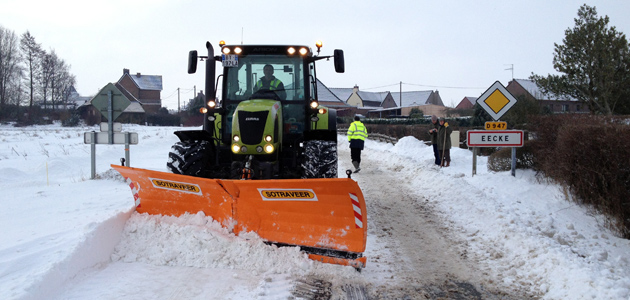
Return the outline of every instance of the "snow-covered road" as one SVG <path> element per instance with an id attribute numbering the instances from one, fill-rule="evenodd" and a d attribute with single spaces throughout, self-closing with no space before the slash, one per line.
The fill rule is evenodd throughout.
<path id="1" fill-rule="evenodd" d="M 4 191 L 0 198 L 0 294 L 9 299 L 278 299 L 300 298 L 296 291 L 316 282 L 335 299 L 344 299 L 352 291 L 359 291 L 374 299 L 476 298 L 520 299 L 530 297 L 548 299 L 630 299 L 630 242 L 619 238 L 601 226 L 602 218 L 565 200 L 563 191 L 556 185 L 536 182 L 533 172 L 518 170 L 515 178 L 506 173 L 487 173 L 485 157 L 478 158 L 478 175 L 471 176 L 472 158 L 469 150 L 453 149 L 451 167 L 440 169 L 432 166 L 432 150 L 412 137 L 402 138 L 395 146 L 371 141 L 366 142 L 361 173 L 352 176 L 362 188 L 368 207 L 368 266 L 360 273 L 349 267 L 322 264 L 309 260 L 295 248 L 278 248 L 266 245 L 254 235 L 236 237 L 202 214 L 178 218 L 140 215 L 132 211 L 133 201 L 128 187 L 108 166 L 124 155 L 122 146 L 98 145 L 97 150 L 97 180 L 89 180 L 89 145 L 84 145 L 82 133 L 94 128 L 62 128 L 57 125 L 19 129 L 0 124 L 0 188 Z M 172 132 L 181 128 L 126 125 L 123 130 L 139 133 L 140 142 L 131 149 L 132 166 L 164 171 L 167 152 L 176 139 Z M 350 166 L 347 144 L 343 136 L 339 138 L 340 175 Z"/>

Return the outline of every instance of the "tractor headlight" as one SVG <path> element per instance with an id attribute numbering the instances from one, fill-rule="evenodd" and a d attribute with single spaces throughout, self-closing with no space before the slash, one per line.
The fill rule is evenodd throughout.
<path id="1" fill-rule="evenodd" d="M 274 138 L 270 135 L 266 135 L 264 140 L 267 142 L 271 142 L 273 139 Z"/>
<path id="2" fill-rule="evenodd" d="M 239 47 L 238 47 L 234 48 L 235 55 L 236 54 L 240 54 L 242 53 L 242 49 Z"/>
<path id="3" fill-rule="evenodd" d="M 233 137 L 233 141 L 235 142 L 239 142 L 240 141 L 240 137 L 238 135 L 234 135 Z"/>
<path id="4" fill-rule="evenodd" d="M 266 146 L 265 144 L 264 151 L 269 154 L 274 152 L 274 146 L 271 144 L 267 144 Z"/>
<path id="5" fill-rule="evenodd" d="M 225 54 L 229 54 L 231 51 L 231 49 L 227 47 L 223 47 L 222 52 Z"/>
<path id="6" fill-rule="evenodd" d="M 319 105 L 317 101 L 315 100 L 314 100 L 310 102 L 310 107 L 313 109 L 317 109 Z"/>
<path id="7" fill-rule="evenodd" d="M 203 107 L 199 109 L 199 112 L 203 114 L 207 113 L 208 109 L 204 107 Z"/>
<path id="8" fill-rule="evenodd" d="M 308 53 L 308 49 L 306 48 L 300 48 L 299 53 L 303 56 L 307 54 Z"/>
<path id="9" fill-rule="evenodd" d="M 320 108 L 318 111 L 319 114 L 326 114 L 327 112 L 328 111 L 324 108 Z"/>
<path id="10" fill-rule="evenodd" d="M 231 150 L 232 148 L 232 152 L 234 153 L 238 153 L 240 150 L 240 146 L 237 144 L 233 144 Z"/>
<path id="11" fill-rule="evenodd" d="M 287 49 L 289 55 L 293 55 L 296 51 L 295 48 L 291 47 Z"/>
<path id="12" fill-rule="evenodd" d="M 213 100 L 209 100 L 207 104 L 208 107 L 211 108 L 211 109 L 216 107 L 216 102 Z"/>

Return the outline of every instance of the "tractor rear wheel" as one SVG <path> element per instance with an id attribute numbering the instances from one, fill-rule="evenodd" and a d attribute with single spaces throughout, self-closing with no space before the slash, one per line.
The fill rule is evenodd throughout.
<path id="1" fill-rule="evenodd" d="M 337 167 L 337 145 L 336 141 L 315 140 L 305 141 L 304 145 L 305 149 L 304 158 L 301 165 L 303 173 L 302 178 L 338 178 Z"/>
<path id="2" fill-rule="evenodd" d="M 167 167 L 172 173 L 177 174 L 201 177 L 207 177 L 211 164 L 214 152 L 211 143 L 207 141 L 186 141 L 184 142 L 178 142 L 172 146 L 167 163 Z"/>

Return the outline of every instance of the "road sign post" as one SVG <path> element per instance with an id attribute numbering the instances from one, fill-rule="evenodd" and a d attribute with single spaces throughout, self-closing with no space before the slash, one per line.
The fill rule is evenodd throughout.
<path id="1" fill-rule="evenodd" d="M 134 132 L 122 132 L 122 125 L 119 123 L 106 123 L 102 122 L 100 126 L 101 132 L 97 132 L 93 131 L 84 133 L 84 144 L 91 144 L 91 179 L 95 179 L 95 158 L 96 144 L 125 144 L 125 165 L 130 167 L 130 144 L 138 144 L 138 134 Z M 109 130 L 110 127 L 113 130 Z"/>
<path id="2" fill-rule="evenodd" d="M 114 133 L 113 126 L 114 122 L 132 102 L 130 100 L 123 96 L 122 92 L 113 84 L 109 83 L 91 100 L 91 104 L 100 111 L 103 116 L 107 118 L 108 122 L 108 143 L 113 145 Z M 101 131 L 105 131 L 102 128 L 101 126 Z"/>
<path id="3" fill-rule="evenodd" d="M 507 123 L 499 120 L 507 111 L 517 103 L 517 99 L 498 81 L 497 81 L 478 98 L 477 103 L 493 118 L 495 122 L 485 122 L 485 130 L 469 130 L 467 133 L 467 146 L 473 148 L 473 177 L 476 173 L 476 149 L 479 147 L 512 147 L 511 175 L 515 177 L 516 159 L 516 147 L 523 147 L 523 131 L 517 130 L 495 130 L 498 129 L 507 129 Z"/>

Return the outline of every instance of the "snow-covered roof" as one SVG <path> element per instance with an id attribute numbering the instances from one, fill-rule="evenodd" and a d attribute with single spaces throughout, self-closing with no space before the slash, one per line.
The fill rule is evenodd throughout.
<path id="1" fill-rule="evenodd" d="M 118 82 L 120 82 L 127 74 L 131 78 L 133 82 L 137 85 L 139 89 L 144 90 L 154 90 L 161 91 L 163 86 L 162 85 L 162 75 L 147 75 L 139 73 L 131 74 L 128 69 L 123 69 L 123 75 Z"/>
<path id="2" fill-rule="evenodd" d="M 471 97 L 468 96 L 464 98 L 469 101 L 472 105 L 475 105 L 477 101 L 478 97 Z"/>
<path id="3" fill-rule="evenodd" d="M 353 88 L 329 88 L 330 91 L 335 94 L 337 98 L 344 102 L 347 102 L 350 97 L 353 93 Z"/>
<path id="4" fill-rule="evenodd" d="M 514 79 L 518 84 L 522 86 L 525 90 L 538 100 L 566 100 L 573 101 L 577 100 L 565 96 L 561 97 L 553 93 L 544 93 L 537 85 L 533 80 L 523 79 Z"/>
<path id="5" fill-rule="evenodd" d="M 401 107 L 405 107 L 418 106 L 430 104 L 441 105 L 443 106 L 443 103 L 438 98 L 437 103 L 430 103 L 430 97 L 433 92 L 434 91 L 428 90 L 426 91 L 414 91 L 402 92 L 402 94 L 399 92 L 395 92 L 391 93 L 394 100 L 397 105 Z M 401 103 L 401 94 L 402 96 L 402 106 Z"/>
<path id="6" fill-rule="evenodd" d="M 318 100 L 321 102 L 339 102 L 340 105 L 345 104 L 344 100 L 341 99 L 336 95 L 318 79 L 317 80 L 317 92 Z"/>

